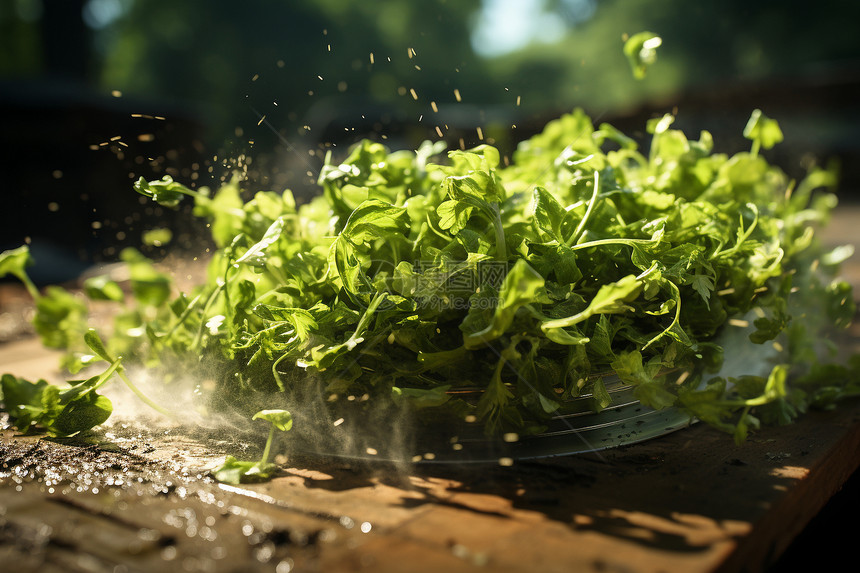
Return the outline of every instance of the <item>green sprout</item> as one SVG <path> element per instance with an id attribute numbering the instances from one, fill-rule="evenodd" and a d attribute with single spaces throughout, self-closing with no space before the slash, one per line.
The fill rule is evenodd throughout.
<path id="1" fill-rule="evenodd" d="M 656 62 L 657 56 L 657 48 L 662 45 L 662 38 L 654 33 L 645 31 L 636 34 L 626 40 L 623 50 L 629 61 L 634 77 L 641 80 L 646 76 L 647 69 Z"/>
<path id="2" fill-rule="evenodd" d="M 285 432 L 291 430 L 293 421 L 290 412 L 283 410 L 262 410 L 253 415 L 252 420 L 261 419 L 270 423 L 270 429 L 261 459 L 257 461 L 241 461 L 230 455 L 226 456 L 225 461 L 211 472 L 218 481 L 234 485 L 242 483 L 267 480 L 278 467 L 268 462 L 276 429 Z"/>
<path id="3" fill-rule="evenodd" d="M 744 129 L 743 134 L 745 138 L 752 140 L 751 154 L 756 157 L 761 147 L 767 150 L 771 149 L 777 144 L 783 141 L 783 134 L 777 121 L 764 115 L 760 109 L 755 109 L 752 113 L 748 122 Z"/>

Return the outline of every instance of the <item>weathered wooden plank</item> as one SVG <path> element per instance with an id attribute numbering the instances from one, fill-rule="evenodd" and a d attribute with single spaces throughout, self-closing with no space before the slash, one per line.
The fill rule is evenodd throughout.
<path id="1" fill-rule="evenodd" d="M 766 565 L 857 466 L 860 435 L 860 403 L 854 402 L 832 413 L 813 412 L 794 425 L 764 430 L 740 448 L 726 436 L 701 424 L 654 441 L 602 453 L 519 464 L 509 467 L 420 467 L 400 474 L 387 467 L 364 467 L 308 457 L 290 459 L 282 475 L 270 482 L 233 488 L 199 480 L 164 460 L 169 447 L 186 448 L 190 438 L 141 454 L 62 445 L 4 432 L 0 471 L 0 503 L 6 527 L 34 538 L 45 524 L 54 532 L 42 544 L 45 564 L 59 564 L 70 554 L 90 555 L 87 566 L 124 564 L 130 569 L 157 565 L 168 572 L 189 564 L 220 572 L 243 563 L 244 570 L 270 570 L 282 562 L 299 570 L 402 570 L 406 562 L 411 570 L 519 570 L 537 567 L 546 571 L 757 571 Z M 80 469 L 91 482 L 80 492 L 81 473 L 50 471 L 75 456 L 85 460 Z M 63 523 L 76 523 L 89 534 L 86 543 L 63 533 Z M 194 448 L 203 460 L 212 460 L 215 454 L 204 442 Z M 138 531 L 156 532 L 137 548 L 130 551 Z M 218 543 L 199 535 L 209 518 Z M 229 558 L 207 559 L 212 552 L 229 551 Z M 160 540 L 159 552 L 147 551 L 154 539 Z M 259 537 L 251 544 L 245 532 L 248 528 Z M 125 476 L 127 483 L 116 485 L 116 475 Z"/>

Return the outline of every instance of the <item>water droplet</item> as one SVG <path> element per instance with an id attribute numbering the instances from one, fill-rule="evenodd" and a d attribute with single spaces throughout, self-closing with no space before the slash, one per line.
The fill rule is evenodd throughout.
<path id="1" fill-rule="evenodd" d="M 270 561 L 274 555 L 275 549 L 274 543 L 267 542 L 254 549 L 254 555 L 257 560 L 262 563 L 266 563 Z"/>
<path id="2" fill-rule="evenodd" d="M 161 552 L 161 558 L 166 561 L 170 561 L 176 558 L 177 554 L 177 550 L 176 547 L 171 545 L 164 548 Z"/>
<path id="3" fill-rule="evenodd" d="M 342 516 L 339 520 L 340 525 L 346 529 L 351 529 L 354 527 L 355 523 L 353 519 L 347 516 Z"/>
<path id="4" fill-rule="evenodd" d="M 210 553 L 211 558 L 215 560 L 219 560 L 225 558 L 227 553 L 226 548 L 222 546 L 218 546 L 213 548 Z"/>

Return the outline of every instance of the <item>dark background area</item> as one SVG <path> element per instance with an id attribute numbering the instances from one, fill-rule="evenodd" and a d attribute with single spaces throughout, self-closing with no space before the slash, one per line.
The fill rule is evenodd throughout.
<path id="1" fill-rule="evenodd" d="M 678 125 L 694 137 L 702 128 L 713 132 L 717 150 L 731 153 L 749 147 L 740 134 L 753 108 L 779 120 L 787 140 L 766 155 L 796 177 L 811 165 L 837 159 L 842 166 L 842 200 L 853 200 L 860 185 L 857 136 L 860 115 L 860 51 L 853 24 L 860 19 L 860 4 L 829 0 L 811 4 L 797 1 L 565 0 L 461 0 L 455 1 L 250 0 L 239 5 L 223 0 L 11 0 L 0 5 L 0 111 L 5 204 L 0 227 L 0 249 L 30 241 L 38 262 L 33 274 L 39 282 L 55 282 L 96 261 L 113 260 L 124 245 L 139 245 L 142 231 L 166 225 L 180 230 L 172 248 L 197 250 L 205 243 L 186 212 L 166 212 L 143 203 L 130 187 L 135 178 L 169 175 L 191 186 L 216 185 L 239 168 L 248 191 L 291 188 L 301 198 L 315 192 L 314 179 L 327 150 L 344 154 L 349 145 L 366 136 L 397 148 L 415 148 L 422 140 L 443 138 L 452 146 L 480 144 L 479 133 L 506 154 L 549 120 L 576 107 L 641 139 L 646 119 L 674 110 Z M 663 37 L 657 61 L 643 81 L 634 79 L 622 52 L 623 38 L 646 29 Z"/>
<path id="2" fill-rule="evenodd" d="M 114 260 L 124 245 L 139 245 L 142 231 L 165 226 L 179 230 L 173 248 L 198 251 L 206 242 L 186 211 L 165 211 L 144 202 L 130 187 L 136 178 L 169 175 L 191 186 L 216 185 L 239 169 L 248 190 L 292 188 L 299 198 L 315 192 L 313 181 L 327 151 L 341 153 L 364 136 L 383 141 L 393 148 L 414 148 L 424 139 L 444 138 L 451 146 L 479 144 L 478 130 L 505 154 L 551 119 L 578 106 L 642 140 L 645 120 L 669 111 L 677 112 L 677 126 L 694 135 L 704 128 L 713 133 L 717 150 L 729 153 L 749 148 L 741 133 L 752 110 L 758 108 L 781 123 L 786 141 L 765 155 L 796 177 L 811 165 L 837 160 L 842 170 L 841 201 L 860 201 L 860 42 L 856 33 L 860 3 L 842 1 L 642 0 L 377 0 L 246 0 L 8 0 L 0 4 L 0 166 L 3 194 L 0 251 L 30 241 L 37 263 L 32 276 L 41 284 L 72 278 L 94 262 Z M 857 475 L 774 569 L 787 571 L 827 544 L 829 555 L 849 548 L 844 520 L 857 515 Z M 643 81 L 634 79 L 622 52 L 623 36 L 650 29 L 664 38 L 656 63 Z"/>
<path id="3" fill-rule="evenodd" d="M 813 518 L 804 530 L 768 570 L 768 573 L 785 573 L 826 569 L 836 570 L 846 568 L 850 569 L 850 564 L 856 557 L 854 545 L 857 531 L 856 517 L 860 511 L 860 473 L 855 472 L 838 493 L 834 495 L 820 513 Z"/>

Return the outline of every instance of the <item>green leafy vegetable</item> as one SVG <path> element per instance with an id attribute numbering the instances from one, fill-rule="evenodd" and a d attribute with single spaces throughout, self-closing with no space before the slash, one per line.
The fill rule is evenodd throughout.
<path id="1" fill-rule="evenodd" d="M 120 302 L 124 301 L 125 295 L 120 285 L 106 276 L 102 275 L 91 277 L 85 280 L 83 286 L 84 292 L 90 300 L 98 300 Z"/>
<path id="2" fill-rule="evenodd" d="M 164 176 L 163 180 L 147 182 L 143 177 L 134 183 L 134 189 L 139 193 L 166 207 L 176 207 L 184 196 L 194 196 L 197 194 L 187 187 L 175 181 L 169 176 Z"/>
<path id="3" fill-rule="evenodd" d="M 267 479 L 277 470 L 277 466 L 268 462 L 276 430 L 284 432 L 289 431 L 292 427 L 292 416 L 287 410 L 263 410 L 255 413 L 252 419 L 261 419 L 270 423 L 270 430 L 262 456 L 259 461 L 241 461 L 232 456 L 226 456 L 225 461 L 211 472 L 218 481 L 235 485 L 245 482 L 261 481 Z"/>
<path id="4" fill-rule="evenodd" d="M 106 397 L 99 394 L 95 391 L 108 381 L 119 365 L 118 361 L 109 365 L 104 372 L 85 380 L 71 381 L 65 390 L 42 379 L 34 383 L 5 373 L 0 380 L 4 409 L 8 414 L 11 425 L 26 434 L 33 428 L 43 429 L 52 435 L 64 437 L 77 435 L 103 423 L 108 419 L 113 409 L 111 401 Z"/>
<path id="5" fill-rule="evenodd" d="M 38 300 L 40 296 L 39 290 L 30 279 L 26 272 L 26 268 L 32 265 L 33 261 L 28 246 L 24 245 L 19 248 L 5 251 L 0 254 L 0 278 L 8 275 L 12 275 L 21 280 L 34 300 Z"/>
<path id="6" fill-rule="evenodd" d="M 159 228 L 146 231 L 142 234 L 142 241 L 145 245 L 159 247 L 166 245 L 172 240 L 173 234 L 171 230 L 166 228 Z"/>
<path id="7" fill-rule="evenodd" d="M 596 128 L 580 109 L 553 121 L 502 163 L 498 150 L 487 145 L 438 157 L 440 145 L 427 143 L 415 151 L 390 151 L 379 143 L 361 142 L 341 161 L 329 155 L 318 179 L 322 194 L 299 206 L 290 192 L 259 192 L 246 198 L 236 178 L 215 191 L 193 190 L 170 179 L 135 183 L 136 191 L 168 207 L 190 197 L 196 215 L 207 219 L 216 245 L 205 282 L 189 292 L 176 294 L 171 279 L 135 249 L 121 255 L 129 269 L 131 297 L 104 276 L 88 280 L 83 291 L 92 299 L 114 301 L 120 306 L 111 335 L 103 339 L 85 325 L 83 300 L 61 290 L 35 291 L 37 328 L 47 344 L 67 350 L 67 363 L 78 368 L 103 360 L 138 396 L 159 409 L 129 381 L 125 368 L 141 364 L 169 383 L 180 370 L 201 369 L 212 379 L 211 404 L 271 422 L 270 437 L 262 462 L 243 462 L 230 457 L 215 475 L 232 483 L 269 474 L 268 455 L 275 429 L 288 430 L 292 419 L 278 408 L 322 402 L 333 416 L 392 403 L 430 424 L 475 417 L 488 434 L 539 432 L 569 397 L 591 394 L 596 410 L 610 406 L 609 375 L 633 387 L 639 401 L 654 408 L 678 407 L 742 439 L 761 423 L 784 423 L 812 406 L 825 407 L 856 393 L 856 365 L 825 367 L 821 340 L 831 328 L 847 326 L 856 311 L 851 287 L 835 277 L 850 248 L 824 252 L 814 236 L 834 206 L 835 173 L 817 168 L 796 184 L 758 153 L 782 139 L 777 123 L 756 111 L 744 132 L 753 142 L 752 153 L 715 154 L 713 138 L 704 131 L 695 141 L 673 127 L 672 114 L 649 121 L 650 149 L 640 153 L 639 143 L 606 123 Z M 68 394 L 9 378 L 6 406 L 26 428 L 33 424 L 64 433 L 86 426 L 106 411 L 89 386 Z M 734 332 L 751 344 L 776 344 L 792 352 L 769 377 L 714 378 L 723 354 L 719 337 Z M 648 33 L 629 39 L 627 53 L 639 74 L 652 62 L 660 38 Z M 4 252 L 0 270 L 26 281 L 27 251 Z"/>
<path id="8" fill-rule="evenodd" d="M 657 54 L 656 49 L 662 45 L 662 38 L 654 33 L 645 31 L 635 34 L 626 41 L 623 50 L 628 59 L 633 74 L 636 79 L 644 79 L 648 68 L 656 62 Z"/>
<path id="9" fill-rule="evenodd" d="M 759 109 L 755 109 L 752 113 L 750 118 L 743 132 L 744 137 L 753 141 L 751 155 L 757 155 L 760 148 L 767 150 L 772 148 L 777 144 L 783 141 L 783 134 L 777 122 L 766 116 Z"/>

